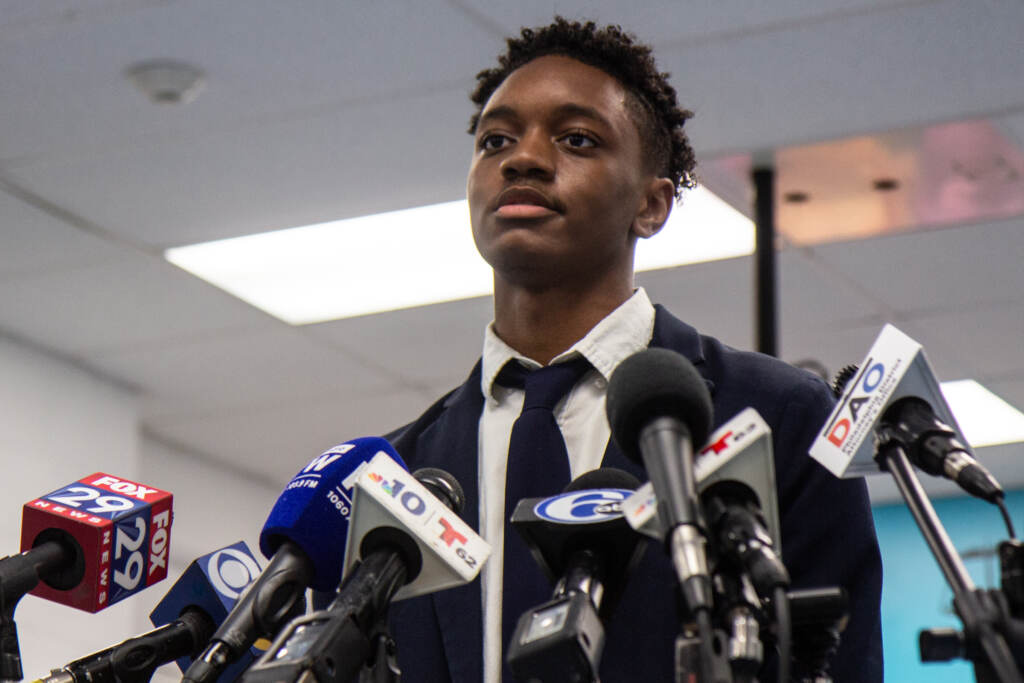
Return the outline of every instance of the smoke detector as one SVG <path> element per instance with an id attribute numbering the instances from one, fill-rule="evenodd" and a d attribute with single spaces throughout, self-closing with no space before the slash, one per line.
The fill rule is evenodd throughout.
<path id="1" fill-rule="evenodd" d="M 203 71 L 195 66 L 171 60 L 150 60 L 132 65 L 125 70 L 125 75 L 153 102 L 159 104 L 185 104 L 192 101 L 203 87 L 205 80 Z"/>

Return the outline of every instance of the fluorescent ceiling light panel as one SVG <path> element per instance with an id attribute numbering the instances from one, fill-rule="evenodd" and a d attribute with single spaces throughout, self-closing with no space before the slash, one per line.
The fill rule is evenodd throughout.
<path id="1" fill-rule="evenodd" d="M 289 324 L 300 325 L 486 295 L 492 293 L 492 271 L 478 254 L 473 243 L 466 201 L 451 202 L 168 249 L 164 255 L 170 262 Z M 650 240 L 641 240 L 637 250 L 637 270 L 657 269 L 748 254 L 753 251 L 754 233 L 751 221 L 704 188 L 698 188 L 685 194 L 683 203 L 675 207 L 664 229 Z"/>
<path id="2" fill-rule="evenodd" d="M 941 383 L 942 392 L 965 437 L 971 446 L 977 448 L 1024 441 L 1024 414 L 974 380 L 960 380 Z"/>

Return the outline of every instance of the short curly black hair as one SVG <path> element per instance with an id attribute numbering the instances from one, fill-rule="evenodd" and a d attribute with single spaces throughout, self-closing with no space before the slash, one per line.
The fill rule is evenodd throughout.
<path id="1" fill-rule="evenodd" d="M 638 128 L 645 155 L 658 175 L 672 180 L 677 198 L 684 189 L 696 186 L 694 175 L 695 155 L 683 128 L 685 121 L 693 116 L 692 112 L 678 106 L 675 89 L 668 83 L 669 74 L 658 71 L 649 46 L 640 43 L 618 25 L 610 25 L 599 29 L 593 21 L 582 23 L 556 16 L 552 24 L 537 28 L 522 28 L 520 37 L 507 38 L 507 51 L 498 57 L 498 67 L 482 70 L 476 77 L 477 83 L 469 98 L 478 107 L 470 119 L 469 133 L 474 135 L 484 106 L 493 93 L 513 71 L 536 58 L 552 54 L 567 56 L 599 69 L 617 79 L 632 97 L 627 98 L 627 105 Z"/>

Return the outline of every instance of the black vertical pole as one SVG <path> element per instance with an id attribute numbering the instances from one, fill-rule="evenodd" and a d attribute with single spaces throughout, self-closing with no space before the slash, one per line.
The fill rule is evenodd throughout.
<path id="1" fill-rule="evenodd" d="M 755 231 L 756 235 L 755 256 L 756 317 L 757 324 L 756 335 L 757 350 L 768 355 L 777 356 L 777 278 L 775 244 L 774 169 L 769 167 L 755 167 L 752 172 L 755 194 Z"/>

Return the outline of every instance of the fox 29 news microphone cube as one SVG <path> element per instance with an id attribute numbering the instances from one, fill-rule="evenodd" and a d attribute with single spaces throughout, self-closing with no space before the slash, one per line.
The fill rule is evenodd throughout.
<path id="1" fill-rule="evenodd" d="M 102 473 L 96 473 L 25 504 L 23 508 L 21 547 L 22 552 L 56 537 L 71 538 L 81 549 L 80 561 L 84 561 L 84 576 L 78 584 L 63 591 L 41 582 L 30 594 L 90 612 L 95 612 L 132 595 L 166 577 L 172 518 L 172 494 L 127 480 Z"/>
<path id="2" fill-rule="evenodd" d="M 154 626 L 162 626 L 177 620 L 187 607 L 198 607 L 211 617 L 214 623 L 220 625 L 235 606 L 242 594 L 260 576 L 261 568 L 255 556 L 244 541 L 239 542 L 199 557 L 189 565 L 171 589 L 151 612 L 150 619 Z M 254 647 L 220 675 L 221 680 L 232 681 L 237 679 L 267 647 Z M 188 656 L 176 660 L 182 672 L 186 671 L 192 661 Z"/>

